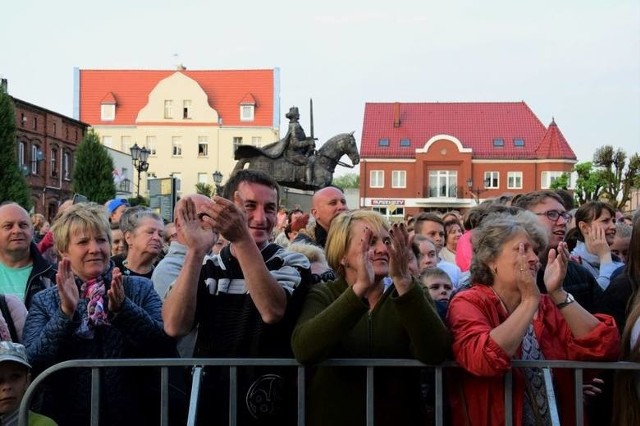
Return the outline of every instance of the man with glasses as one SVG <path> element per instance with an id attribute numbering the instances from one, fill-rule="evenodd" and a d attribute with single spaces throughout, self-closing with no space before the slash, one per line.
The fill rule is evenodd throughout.
<path id="1" fill-rule="evenodd" d="M 548 247 L 540 253 L 541 267 L 538 272 L 537 283 L 541 293 L 546 293 L 546 288 L 544 284 L 544 272 L 546 268 L 548 252 L 552 248 L 557 250 L 560 243 L 564 241 L 567 231 L 567 224 L 571 218 L 570 214 L 566 212 L 562 198 L 552 191 L 537 191 L 521 195 L 515 201 L 514 206 L 528 210 L 536 215 L 540 224 L 548 231 Z M 602 295 L 602 290 L 590 272 L 577 263 L 569 261 L 563 284 L 563 288 L 574 297 L 579 304 L 591 313 L 596 313 L 599 300 Z"/>

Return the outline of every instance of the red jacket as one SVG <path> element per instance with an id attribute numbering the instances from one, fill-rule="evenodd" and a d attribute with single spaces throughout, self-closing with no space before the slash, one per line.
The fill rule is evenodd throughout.
<path id="1" fill-rule="evenodd" d="M 462 291 L 453 298 L 449 306 L 448 319 L 453 340 L 453 351 L 455 359 L 464 369 L 457 369 L 452 374 L 453 379 L 450 387 L 453 425 L 503 425 L 505 421 L 503 376 L 511 367 L 511 359 L 505 352 L 490 336 L 490 331 L 506 320 L 508 315 L 489 286 L 475 285 L 469 289 Z M 602 322 L 591 333 L 580 339 L 574 338 L 563 316 L 547 295 L 542 295 L 537 315 L 533 321 L 534 331 L 545 359 L 549 360 L 602 361 L 614 361 L 618 358 L 620 346 L 619 336 L 613 317 L 599 314 L 595 316 Z M 553 373 L 556 397 L 561 425 L 575 425 L 573 373 L 572 369 L 555 369 Z M 522 425 L 524 392 L 523 372 L 518 369 L 513 371 L 513 418 L 515 426 Z M 521 355 L 519 349 L 514 359 L 520 359 Z"/>

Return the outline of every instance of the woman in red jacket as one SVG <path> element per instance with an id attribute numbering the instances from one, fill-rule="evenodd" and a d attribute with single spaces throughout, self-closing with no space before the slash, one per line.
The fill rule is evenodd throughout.
<path id="1" fill-rule="evenodd" d="M 531 213 L 523 211 L 513 215 L 504 213 L 488 216 L 474 232 L 472 239 L 474 250 L 471 271 L 472 287 L 457 294 L 450 303 L 448 317 L 453 339 L 454 358 L 463 368 L 451 387 L 453 425 L 503 425 L 505 420 L 503 375 L 511 368 L 511 359 L 542 360 L 615 360 L 619 352 L 619 339 L 614 320 L 610 316 L 600 315 L 594 316 L 581 307 L 562 287 L 568 260 L 568 251 L 564 243 L 551 250 L 545 273 L 545 283 L 549 295 L 541 295 L 536 284 L 536 275 L 539 267 L 538 252 L 546 247 L 547 237 Z M 524 368 L 513 371 L 513 419 L 515 425 L 551 424 L 554 404 L 541 370 L 537 368 Z M 558 369 L 553 372 L 554 391 L 561 424 L 575 424 L 573 401 L 574 397 L 572 370 Z"/>

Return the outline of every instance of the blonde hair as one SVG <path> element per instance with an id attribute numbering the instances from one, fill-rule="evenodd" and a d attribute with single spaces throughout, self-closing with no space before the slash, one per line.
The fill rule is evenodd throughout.
<path id="1" fill-rule="evenodd" d="M 378 233 L 383 230 L 389 230 L 389 224 L 383 216 L 378 212 L 367 210 L 354 210 L 341 213 L 332 220 L 327 239 L 325 248 L 326 256 L 330 267 L 341 277 L 345 277 L 345 271 L 341 261 L 346 253 L 353 237 L 351 233 L 352 223 L 358 221 L 362 221 L 367 223 L 374 233 Z"/>
<path id="2" fill-rule="evenodd" d="M 54 239 L 54 247 L 58 253 L 63 253 L 67 252 L 70 240 L 72 234 L 79 231 L 93 233 L 99 235 L 106 235 L 110 246 L 112 242 L 110 225 L 107 216 L 105 207 L 93 202 L 75 204 L 71 206 L 56 220 L 51 229 Z"/>

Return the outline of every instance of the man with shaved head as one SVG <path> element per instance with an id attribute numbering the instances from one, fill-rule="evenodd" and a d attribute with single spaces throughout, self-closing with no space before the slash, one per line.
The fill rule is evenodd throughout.
<path id="1" fill-rule="evenodd" d="M 54 285 L 56 272 L 55 268 L 43 258 L 33 241 L 33 226 L 28 212 L 17 203 L 10 202 L 0 205 L 0 293 L 15 295 L 24 301 L 25 305 L 29 308 L 33 295 L 39 291 Z"/>
<path id="2" fill-rule="evenodd" d="M 348 210 L 346 199 L 341 189 L 333 186 L 329 186 L 318 190 L 312 197 L 311 215 L 315 218 L 315 223 L 305 229 L 300 231 L 294 242 L 312 243 L 324 248 L 325 246 L 328 233 L 331 222 L 338 214 Z"/>

